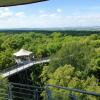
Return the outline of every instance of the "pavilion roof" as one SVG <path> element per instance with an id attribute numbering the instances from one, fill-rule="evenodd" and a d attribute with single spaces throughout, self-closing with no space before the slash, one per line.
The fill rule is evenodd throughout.
<path id="1" fill-rule="evenodd" d="M 26 4 L 34 3 L 39 2 L 46 1 L 48 0 L 0 0 L 0 7 L 13 6 Z"/>
<path id="2" fill-rule="evenodd" d="M 22 49 L 20 50 L 12 55 L 15 55 L 13 56 L 19 57 L 24 56 L 28 56 L 32 54 L 32 52 Z"/>

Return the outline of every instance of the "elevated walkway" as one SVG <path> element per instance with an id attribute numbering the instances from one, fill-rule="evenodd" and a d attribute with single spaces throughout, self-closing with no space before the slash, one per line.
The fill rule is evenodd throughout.
<path id="1" fill-rule="evenodd" d="M 12 67 L 3 71 L 1 71 L 1 74 L 3 78 L 8 77 L 22 71 L 33 66 L 34 65 L 38 64 L 47 63 L 51 60 L 47 58 L 43 58 L 43 59 L 37 61 L 33 61 L 25 63 L 25 64 L 18 66 Z"/>

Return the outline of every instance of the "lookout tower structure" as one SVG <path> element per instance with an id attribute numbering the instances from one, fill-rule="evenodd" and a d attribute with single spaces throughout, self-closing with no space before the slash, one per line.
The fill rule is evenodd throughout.
<path id="1" fill-rule="evenodd" d="M 16 62 L 18 65 L 21 64 L 27 63 L 33 61 L 34 55 L 33 57 L 33 52 L 28 51 L 24 49 L 20 49 L 19 51 L 13 54 L 14 56 L 14 58 Z"/>

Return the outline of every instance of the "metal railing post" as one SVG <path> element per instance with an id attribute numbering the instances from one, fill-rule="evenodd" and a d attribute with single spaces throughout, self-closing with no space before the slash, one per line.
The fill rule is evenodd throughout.
<path id="1" fill-rule="evenodd" d="M 47 87 L 46 86 L 46 91 L 48 99 L 48 100 L 52 100 L 52 94 L 51 90 Z"/>
<path id="2" fill-rule="evenodd" d="M 77 100 L 77 97 L 73 94 L 69 94 L 70 99 L 73 100 Z"/>
<path id="3" fill-rule="evenodd" d="M 36 89 L 35 92 L 34 97 L 35 95 L 35 100 L 39 100 L 38 89 Z"/>
<path id="4" fill-rule="evenodd" d="M 10 82 L 8 88 L 8 100 L 13 100 L 12 90 L 12 86 Z"/>

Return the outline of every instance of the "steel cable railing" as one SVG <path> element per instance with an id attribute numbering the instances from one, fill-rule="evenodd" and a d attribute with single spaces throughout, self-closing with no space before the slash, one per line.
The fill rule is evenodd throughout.
<path id="1" fill-rule="evenodd" d="M 6 88 L 0 87 L 0 100 L 40 100 L 41 96 L 40 98 L 40 95 L 43 90 L 43 88 L 35 86 L 28 85 L 16 83 L 9 83 L 8 88 Z M 5 92 L 2 92 L 3 91 Z"/>
<path id="2" fill-rule="evenodd" d="M 8 88 L 2 87 L 0 87 L 0 100 L 87 100 L 86 97 L 90 97 L 87 99 L 90 100 L 92 99 L 88 99 L 91 97 L 96 97 L 96 99 L 94 100 L 100 100 L 100 95 L 99 93 L 84 91 L 77 89 L 70 88 L 61 86 L 53 85 L 48 85 L 44 87 L 41 87 L 29 85 L 17 83 L 9 83 Z"/>
<path id="3" fill-rule="evenodd" d="M 95 98 L 95 100 L 100 100 L 100 93 L 98 93 L 86 91 L 81 90 L 77 89 L 70 88 L 61 86 L 53 85 L 47 85 L 47 89 L 52 92 L 49 92 L 49 96 L 50 100 L 55 100 L 55 98 L 58 100 L 92 100 L 89 98 L 92 98 L 94 100 L 93 98 Z"/>
<path id="4" fill-rule="evenodd" d="M 12 94 L 12 98 L 15 100 L 21 99 L 22 100 L 40 100 L 41 96 L 39 95 L 42 93 L 43 89 L 42 87 L 35 86 L 22 84 L 16 83 L 11 83 L 12 87 L 12 92 L 11 90 Z"/>

